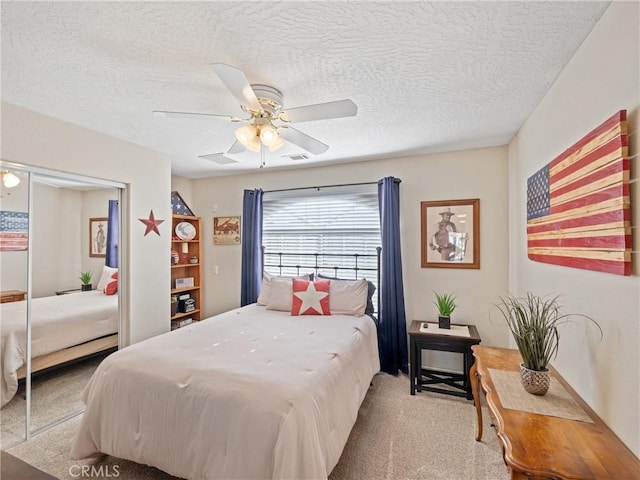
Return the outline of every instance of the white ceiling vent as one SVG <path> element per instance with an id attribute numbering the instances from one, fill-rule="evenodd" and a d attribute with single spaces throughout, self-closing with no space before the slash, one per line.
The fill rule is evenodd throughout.
<path id="1" fill-rule="evenodd" d="M 212 161 L 220 165 L 230 164 L 234 163 L 238 163 L 239 162 L 235 160 L 229 157 L 228 157 L 221 153 L 216 153 L 218 154 L 212 154 L 199 156 L 199 158 L 201 158 Z"/>
<path id="2" fill-rule="evenodd" d="M 295 161 L 304 160 L 308 159 L 309 157 L 308 155 L 301 153 L 297 154 L 287 155 L 282 156 L 282 158 L 288 158 Z"/>

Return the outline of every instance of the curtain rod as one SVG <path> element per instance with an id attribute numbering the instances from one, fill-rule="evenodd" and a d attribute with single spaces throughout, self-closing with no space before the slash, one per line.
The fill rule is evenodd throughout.
<path id="1" fill-rule="evenodd" d="M 303 190 L 318 190 L 322 188 L 341 187 L 349 186 L 370 185 L 376 185 L 380 182 L 376 181 L 374 182 L 364 182 L 360 183 L 344 184 L 328 185 L 320 186 L 302 187 L 285 189 L 269 190 L 265 190 L 264 193 L 270 193 L 290 191 Z"/>

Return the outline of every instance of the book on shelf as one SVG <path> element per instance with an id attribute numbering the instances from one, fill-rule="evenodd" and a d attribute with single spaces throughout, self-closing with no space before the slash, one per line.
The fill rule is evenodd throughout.
<path id="1" fill-rule="evenodd" d="M 174 330 L 174 329 L 183 327 L 192 323 L 193 323 L 193 319 L 190 317 L 187 318 L 179 319 L 171 321 L 171 329 Z"/>

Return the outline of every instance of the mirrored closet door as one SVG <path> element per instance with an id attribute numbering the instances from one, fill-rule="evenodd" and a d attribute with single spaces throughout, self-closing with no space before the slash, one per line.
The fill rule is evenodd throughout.
<path id="1" fill-rule="evenodd" d="M 28 218 L 28 248 L 23 252 L 28 278 L 26 282 L 27 300 L 23 301 L 29 354 L 15 354 L 20 366 L 17 370 L 18 390 L 1 412 L 3 441 L 5 447 L 5 431 L 16 430 L 17 421 L 5 422 L 5 408 L 21 404 L 23 436 L 17 436 L 14 441 L 24 440 L 26 430 L 31 435 L 74 416 L 84 409 L 81 393 L 98 364 L 118 347 L 119 313 L 118 270 L 120 226 L 119 203 L 122 191 L 120 186 L 88 178 L 33 170 L 24 184 L 29 185 L 28 208 L 22 211 Z M 8 255 L 15 252 L 2 251 L 3 289 L 16 279 L 13 275 L 15 260 Z M 3 327 L 3 378 L 13 373 L 5 364 L 9 353 L 5 353 Z M 6 318 L 3 304 L 2 328 Z M 10 280 L 5 283 L 5 274 Z"/>
<path id="2" fill-rule="evenodd" d="M 27 415 L 26 386 L 24 378 L 18 380 L 17 369 L 23 364 L 24 354 L 27 349 L 27 304 L 26 300 L 28 287 L 28 222 L 29 200 L 29 172 L 2 169 L 0 187 L 0 288 L 1 292 L 0 317 L 0 331 L 1 335 L 0 352 L 2 407 L 0 411 L 0 432 L 3 449 L 9 448 L 25 440 L 26 436 L 26 419 Z"/>

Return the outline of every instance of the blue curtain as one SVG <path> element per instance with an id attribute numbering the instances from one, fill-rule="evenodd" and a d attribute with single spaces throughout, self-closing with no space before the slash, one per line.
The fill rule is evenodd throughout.
<path id="1" fill-rule="evenodd" d="M 407 374 L 408 358 L 406 322 L 402 269 L 400 230 L 399 184 L 402 180 L 392 177 L 386 177 L 379 181 L 378 190 L 382 244 L 381 261 L 381 289 L 380 294 L 381 300 L 378 335 L 381 370 L 388 373 L 397 374 L 399 370 Z"/>
<path id="2" fill-rule="evenodd" d="M 262 257 L 261 253 L 262 241 L 263 202 L 263 192 L 260 188 L 253 190 L 244 190 L 243 204 L 242 233 L 243 238 L 242 245 L 241 297 L 241 307 L 256 302 L 258 297 L 262 278 Z"/>
<path id="3" fill-rule="evenodd" d="M 107 232 L 105 265 L 114 268 L 118 268 L 118 242 L 119 232 L 118 209 L 118 200 L 109 200 Z"/>

